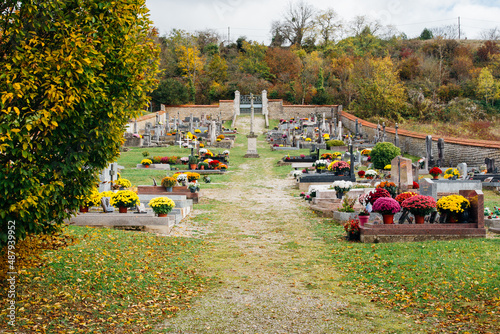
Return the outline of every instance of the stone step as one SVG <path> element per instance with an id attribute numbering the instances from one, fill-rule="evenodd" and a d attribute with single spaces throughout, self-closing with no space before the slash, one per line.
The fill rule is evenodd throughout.
<path id="1" fill-rule="evenodd" d="M 496 234 L 500 234 L 500 228 L 489 228 L 489 232 L 495 233 Z"/>

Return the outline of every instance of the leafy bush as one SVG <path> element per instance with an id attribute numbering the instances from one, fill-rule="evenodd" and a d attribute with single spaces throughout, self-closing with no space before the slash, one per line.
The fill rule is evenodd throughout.
<path id="1" fill-rule="evenodd" d="M 371 160 L 373 163 L 375 168 L 379 169 L 383 169 L 386 165 L 390 165 L 392 160 L 393 159 L 401 154 L 401 150 L 393 144 L 388 142 L 384 142 L 382 143 L 377 143 L 374 147 L 371 152 Z"/>
<path id="2" fill-rule="evenodd" d="M 326 142 L 327 147 L 329 148 L 335 146 L 345 146 L 345 144 L 342 140 L 338 140 L 335 139 L 331 140 L 330 140 Z"/>

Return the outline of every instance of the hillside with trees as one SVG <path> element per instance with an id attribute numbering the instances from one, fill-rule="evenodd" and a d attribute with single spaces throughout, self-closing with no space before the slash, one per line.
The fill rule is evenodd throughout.
<path id="1" fill-rule="evenodd" d="M 487 129 L 496 121 L 500 110 L 500 50 L 498 29 L 483 32 L 484 40 L 458 40 L 458 30 L 453 26 L 424 29 L 419 37 L 411 39 L 389 26 L 361 15 L 346 23 L 332 9 L 318 10 L 303 2 L 291 3 L 279 20 L 273 22 L 271 30 L 272 42 L 267 46 L 240 36 L 235 43 L 227 43 L 213 31 L 208 30 L 191 33 L 177 29 L 158 39 L 162 52 L 161 66 L 163 70 L 158 89 L 153 93 L 153 102 L 171 105 L 182 104 L 211 104 L 223 99 L 233 99 L 235 89 L 244 94 L 255 93 L 266 89 L 270 99 L 282 99 L 289 104 L 341 104 L 358 116 L 368 120 L 385 120 L 391 122 L 467 122 L 474 123 L 478 131 Z"/>

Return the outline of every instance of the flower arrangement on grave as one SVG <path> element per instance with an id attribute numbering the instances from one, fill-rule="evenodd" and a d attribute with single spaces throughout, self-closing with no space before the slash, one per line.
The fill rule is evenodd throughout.
<path id="1" fill-rule="evenodd" d="M 328 161 L 327 160 L 319 159 L 321 160 L 317 160 L 313 165 L 317 170 L 321 170 L 326 169 L 327 165 L 328 165 Z"/>
<path id="2" fill-rule="evenodd" d="M 371 211 L 372 211 L 372 206 L 368 200 L 368 194 L 363 194 L 358 197 L 358 201 L 363 207 L 359 213 L 358 212 L 358 216 L 369 216 Z"/>
<path id="3" fill-rule="evenodd" d="M 143 159 L 142 161 L 141 159 L 141 164 L 145 166 L 148 166 L 152 164 L 153 163 L 152 160 L 148 159 Z"/>
<path id="4" fill-rule="evenodd" d="M 222 134 L 221 134 L 217 136 L 217 139 L 221 139 L 221 140 L 225 139 L 225 136 Z"/>
<path id="5" fill-rule="evenodd" d="M 189 131 L 186 135 L 186 138 L 190 140 L 192 140 L 194 135 L 190 132 Z"/>
<path id="6" fill-rule="evenodd" d="M 199 180 L 199 179 L 201 175 L 198 173 L 192 172 L 188 172 L 186 173 L 187 179 L 189 182 L 193 182 Z"/>
<path id="7" fill-rule="evenodd" d="M 196 181 L 192 182 L 191 181 L 188 185 L 188 189 L 192 192 L 198 191 L 200 190 L 199 183 Z"/>
<path id="8" fill-rule="evenodd" d="M 306 196 L 305 192 L 301 192 L 299 196 L 303 198 Z"/>
<path id="9" fill-rule="evenodd" d="M 384 169 L 385 170 L 391 170 L 392 166 L 389 164 L 385 166 Z"/>
<path id="10" fill-rule="evenodd" d="M 133 185 L 131 183 L 128 179 L 120 178 L 115 181 L 114 180 L 114 184 L 120 188 L 121 187 L 125 188 L 129 188 Z"/>
<path id="11" fill-rule="evenodd" d="M 147 151 L 143 151 L 142 153 L 143 157 L 148 157 L 149 156 L 149 152 Z"/>
<path id="12" fill-rule="evenodd" d="M 305 158 L 305 155 L 304 154 L 300 154 L 300 158 Z"/>
<path id="13" fill-rule="evenodd" d="M 447 213 L 452 213 L 459 214 L 463 212 L 470 207 L 470 202 L 464 197 L 460 195 L 451 195 L 440 198 L 437 202 L 437 209 L 440 214 Z"/>
<path id="14" fill-rule="evenodd" d="M 222 153 L 222 154 L 227 155 L 231 154 L 230 153 L 230 151 L 228 150 L 224 150 Z"/>
<path id="15" fill-rule="evenodd" d="M 199 146 L 200 148 L 204 148 L 206 146 L 202 143 L 200 143 Z"/>
<path id="16" fill-rule="evenodd" d="M 210 166 L 215 169 L 216 168 L 219 166 L 220 162 L 219 160 L 211 160 L 209 163 Z"/>
<path id="17" fill-rule="evenodd" d="M 161 163 L 161 158 L 163 157 L 159 156 L 154 156 L 152 159 L 153 163 L 157 164 Z"/>
<path id="18" fill-rule="evenodd" d="M 209 176 L 205 175 L 204 177 L 203 175 L 203 181 L 206 183 L 211 183 L 211 178 Z"/>
<path id="19" fill-rule="evenodd" d="M 200 148 L 199 150 L 199 154 L 201 155 L 205 155 L 208 151 L 208 149 L 204 148 Z"/>
<path id="20" fill-rule="evenodd" d="M 372 179 L 376 177 L 377 176 L 377 172 L 376 171 L 372 169 L 368 169 L 365 173 L 365 177 L 368 179 Z"/>
<path id="21" fill-rule="evenodd" d="M 359 220 L 355 219 L 351 219 L 343 225 L 345 231 L 346 231 L 348 239 L 354 241 L 359 240 L 360 236 L 360 227 Z"/>
<path id="22" fill-rule="evenodd" d="M 186 164 L 188 163 L 189 159 L 189 157 L 181 157 L 180 159 L 181 163 Z"/>
<path id="23" fill-rule="evenodd" d="M 154 198 L 149 201 L 149 205 L 153 210 L 155 214 L 160 215 L 165 215 L 172 211 L 172 210 L 175 206 L 175 202 L 169 198 L 167 197 L 158 197 Z"/>
<path id="24" fill-rule="evenodd" d="M 210 165 L 206 162 L 204 161 L 202 161 L 198 163 L 198 168 L 201 169 L 209 169 Z"/>
<path id="25" fill-rule="evenodd" d="M 226 164 L 220 163 L 218 167 L 218 169 L 223 170 L 227 170 L 228 168 L 228 166 Z"/>
<path id="26" fill-rule="evenodd" d="M 197 164 L 198 162 L 198 158 L 196 156 L 192 155 L 190 155 L 188 159 L 188 163 L 191 165 L 193 164 Z"/>
<path id="27" fill-rule="evenodd" d="M 134 192 L 130 190 L 121 190 L 115 193 L 114 193 L 110 200 L 110 204 L 116 207 L 122 207 L 129 208 L 135 206 L 140 203 L 138 195 Z"/>
<path id="28" fill-rule="evenodd" d="M 380 198 L 385 197 L 391 198 L 391 196 L 389 192 L 385 189 L 381 188 L 376 188 L 368 193 L 366 198 L 368 202 L 372 205 L 373 205 L 376 200 Z"/>
<path id="29" fill-rule="evenodd" d="M 326 133 L 324 135 L 323 133 L 323 137 L 325 140 L 329 140 L 330 139 L 330 135 Z"/>
<path id="30" fill-rule="evenodd" d="M 334 160 L 334 157 L 332 153 L 325 153 L 321 155 L 321 159 L 330 160 Z"/>
<path id="31" fill-rule="evenodd" d="M 195 133 L 201 133 L 201 130 L 199 129 L 195 129 Z"/>
<path id="32" fill-rule="evenodd" d="M 445 170 L 444 174 L 444 178 L 447 179 L 455 179 L 459 177 L 460 177 L 460 172 L 455 168 L 449 168 Z"/>
<path id="33" fill-rule="evenodd" d="M 306 138 L 305 141 L 307 142 L 311 142 L 311 138 Z"/>
<path id="34" fill-rule="evenodd" d="M 177 183 L 177 179 L 173 177 L 165 176 L 161 181 L 161 185 L 166 188 L 169 188 L 175 186 Z"/>
<path id="35" fill-rule="evenodd" d="M 420 187 L 418 183 L 414 181 L 413 182 L 413 189 L 419 189 Z"/>
<path id="36" fill-rule="evenodd" d="M 416 195 L 409 198 L 402 202 L 401 206 L 409 211 L 414 215 L 419 216 L 424 216 L 433 212 L 436 211 L 436 201 L 433 197 L 429 196 L 420 195 Z"/>
<path id="37" fill-rule="evenodd" d="M 168 164 L 170 161 L 170 157 L 162 157 L 160 161 L 161 164 Z"/>
<path id="38" fill-rule="evenodd" d="M 359 172 L 357 173 L 360 178 L 364 178 L 366 172 L 363 170 L 359 170 L 361 171 L 357 171 Z"/>
<path id="39" fill-rule="evenodd" d="M 331 187 L 332 188 L 337 192 L 344 193 L 348 192 L 353 187 L 353 183 L 350 181 L 339 180 L 334 182 L 333 183 Z"/>
<path id="40" fill-rule="evenodd" d="M 408 191 L 409 192 L 404 192 L 400 194 L 395 197 L 396 201 L 397 201 L 401 204 L 402 203 L 407 199 L 411 197 L 419 195 L 417 193 Z"/>
<path id="41" fill-rule="evenodd" d="M 292 171 L 292 175 L 295 179 L 296 178 L 302 175 L 303 174 L 302 171 L 297 170 L 293 170 L 295 171 Z"/>
<path id="42" fill-rule="evenodd" d="M 429 174 L 433 176 L 435 178 L 437 178 L 441 173 L 442 175 L 442 171 L 441 169 L 437 167 L 433 167 L 433 168 L 429 170 Z"/>
<path id="43" fill-rule="evenodd" d="M 366 156 L 370 156 L 371 152 L 371 149 L 363 149 L 361 152 L 362 155 Z"/>
<path id="44" fill-rule="evenodd" d="M 350 172 L 350 166 L 347 162 L 343 161 L 334 161 L 329 165 L 329 169 L 337 173 L 341 174 L 345 174 Z"/>
<path id="45" fill-rule="evenodd" d="M 185 185 L 185 184 L 187 181 L 187 175 L 183 173 L 177 173 L 172 176 L 172 177 L 176 179 L 179 185 Z"/>
<path id="46" fill-rule="evenodd" d="M 399 203 L 394 199 L 390 197 L 380 197 L 373 203 L 372 210 L 379 213 L 383 215 L 392 215 L 400 211 L 401 207 Z"/>
<path id="47" fill-rule="evenodd" d="M 351 213 L 355 211 L 354 209 L 354 205 L 355 205 L 357 199 L 354 197 L 344 196 L 342 202 L 342 207 L 337 210 L 340 212 L 342 212 Z"/>
<path id="48" fill-rule="evenodd" d="M 382 188 L 388 191 L 393 199 L 396 195 L 396 193 L 397 187 L 395 183 L 388 181 L 384 181 L 379 183 L 376 185 L 376 188 Z"/>
<path id="49" fill-rule="evenodd" d="M 101 197 L 99 192 L 98 192 L 97 188 L 93 188 L 90 194 L 87 196 L 83 198 L 83 202 L 81 206 L 84 208 L 86 208 L 94 206 L 99 206 L 100 204 Z"/>
<path id="50" fill-rule="evenodd" d="M 494 206 L 492 211 L 489 207 L 486 207 L 484 210 L 484 215 L 487 216 L 488 219 L 494 219 L 500 218 L 500 210 L 498 207 Z"/>

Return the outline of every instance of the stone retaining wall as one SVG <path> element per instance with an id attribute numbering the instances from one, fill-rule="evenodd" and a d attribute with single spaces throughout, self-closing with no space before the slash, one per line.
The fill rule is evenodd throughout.
<path id="1" fill-rule="evenodd" d="M 459 138 L 433 136 L 432 149 L 435 162 L 438 157 L 438 153 L 437 142 L 439 138 L 443 138 L 445 142 L 444 151 L 444 166 L 457 166 L 458 163 L 467 163 L 468 167 L 478 167 L 483 164 L 486 158 L 493 158 L 500 162 L 500 142 L 480 140 L 471 140 Z M 418 133 L 399 129 L 398 134 L 400 144 L 399 146 L 403 152 L 420 157 L 426 157 L 426 147 L 425 134 Z M 360 119 L 342 110 L 341 116 L 343 126 L 348 129 L 353 133 L 355 132 L 355 124 L 356 118 L 362 125 L 363 136 L 368 135 L 368 138 L 372 138 L 376 135 L 377 129 L 377 125 Z M 395 135 L 395 129 L 390 127 L 386 127 L 386 137 L 388 142 L 394 143 Z"/>

